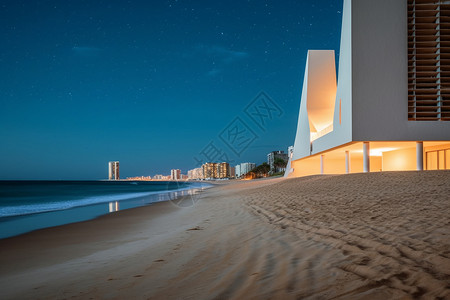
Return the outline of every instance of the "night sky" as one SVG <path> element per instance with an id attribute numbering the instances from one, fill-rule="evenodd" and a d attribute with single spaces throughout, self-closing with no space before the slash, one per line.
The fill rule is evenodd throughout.
<path id="1" fill-rule="evenodd" d="M 267 153 L 274 150 L 286 150 L 294 142 L 307 49 L 334 49 L 338 58 L 342 13 L 342 0 L 244 1 L 53 1 L 13 0 L 0 2 L 0 71 L 0 179 L 75 179 L 86 180 L 107 178 L 107 161 L 120 160 L 121 177 L 163 174 L 170 174 L 170 169 L 179 168 L 184 173 L 212 157 L 234 164 L 247 161 L 259 164 L 265 161 Z M 248 112 L 266 102 L 265 117 L 257 117 Z M 229 136 L 232 129 L 237 133 L 245 129 L 244 136 Z"/>

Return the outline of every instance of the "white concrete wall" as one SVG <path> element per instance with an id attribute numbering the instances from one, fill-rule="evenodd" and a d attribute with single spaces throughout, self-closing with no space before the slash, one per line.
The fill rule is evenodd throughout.
<path id="1" fill-rule="evenodd" d="M 343 10 L 341 36 L 341 41 L 339 55 L 339 62 L 338 77 L 333 127 L 333 132 L 330 133 L 314 141 L 312 154 L 318 153 L 326 150 L 352 141 L 352 55 L 352 38 L 351 34 L 352 22 L 351 18 L 352 8 L 352 0 L 344 0 Z M 341 124 L 339 121 L 339 101 L 341 101 Z"/>
<path id="2" fill-rule="evenodd" d="M 312 152 L 310 152 L 310 131 L 305 103 L 307 98 L 308 74 L 308 60 L 306 66 L 293 159 L 296 160 L 314 154 L 354 141 L 431 141 L 450 140 L 450 122 L 442 121 L 408 121 L 408 82 L 407 73 L 408 69 L 407 44 L 407 0 L 344 0 L 338 78 L 334 116 L 333 131 L 313 142 Z M 339 123 L 339 100 L 341 104 L 341 123 Z"/>
<path id="3" fill-rule="evenodd" d="M 301 101 L 300 105 L 298 122 L 297 129 L 294 146 L 294 151 L 292 161 L 310 155 L 310 147 L 309 143 L 310 137 L 310 130 L 306 104 L 307 95 L 308 75 L 308 64 L 309 60 L 307 56 L 302 92 Z"/>
<path id="4" fill-rule="evenodd" d="M 354 141 L 418 141 L 450 140 L 450 122 L 442 121 L 408 121 L 407 73 L 408 69 L 407 44 L 407 0 L 358 0 L 352 2 L 352 65 L 353 83 L 352 87 L 353 105 L 353 137 Z"/>

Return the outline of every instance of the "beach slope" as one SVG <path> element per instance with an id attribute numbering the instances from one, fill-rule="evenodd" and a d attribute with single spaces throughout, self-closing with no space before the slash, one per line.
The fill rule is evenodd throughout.
<path id="1" fill-rule="evenodd" d="M 170 202 L 118 212 L 90 221 L 41 230 L 13 238 L 0 240 L 0 298 L 5 299 L 69 298 L 202 299 L 369 299 L 450 298 L 450 171 L 431 171 L 427 172 L 392 172 L 246 181 L 220 185 L 201 194 L 193 206 L 179 207 Z"/>

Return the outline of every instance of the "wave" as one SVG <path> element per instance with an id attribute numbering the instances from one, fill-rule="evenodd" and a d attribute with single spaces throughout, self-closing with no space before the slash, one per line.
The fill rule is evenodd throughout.
<path id="1" fill-rule="evenodd" d="M 160 195 L 164 196 L 153 199 L 149 203 L 171 200 L 171 194 L 175 194 L 180 191 L 193 190 L 201 188 L 206 188 L 209 186 L 198 186 L 194 184 L 190 186 L 172 190 L 145 192 L 138 192 L 122 194 L 115 194 L 98 196 L 94 196 L 68 200 L 53 202 L 45 202 L 37 204 L 6 206 L 0 207 L 0 217 L 11 217 L 34 214 L 55 211 L 64 210 L 73 208 L 98 204 L 132 199 L 152 195 Z"/>

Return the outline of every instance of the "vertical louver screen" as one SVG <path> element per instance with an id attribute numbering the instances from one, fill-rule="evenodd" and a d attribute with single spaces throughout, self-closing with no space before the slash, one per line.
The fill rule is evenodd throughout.
<path id="1" fill-rule="evenodd" d="M 421 120 L 430 121 L 438 120 L 443 121 L 450 121 L 450 0 L 408 0 L 408 119 L 419 121 Z"/>

